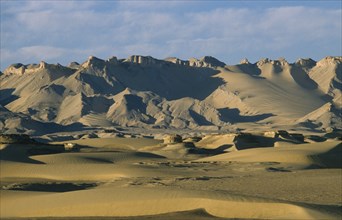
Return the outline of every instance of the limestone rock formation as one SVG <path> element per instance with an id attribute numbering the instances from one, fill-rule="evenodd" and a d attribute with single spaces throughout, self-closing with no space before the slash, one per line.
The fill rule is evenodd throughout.
<path id="1" fill-rule="evenodd" d="M 175 57 L 169 57 L 165 59 L 165 61 L 173 63 L 179 65 L 184 65 L 188 66 L 189 65 L 189 61 L 185 61 Z"/>
<path id="2" fill-rule="evenodd" d="M 316 65 L 316 61 L 313 60 L 309 58 L 300 58 L 302 59 L 298 59 L 295 63 L 295 65 L 302 67 L 311 68 L 315 66 Z"/>
<path id="3" fill-rule="evenodd" d="M 172 134 L 174 135 L 166 135 L 163 140 L 164 140 L 164 144 L 171 144 L 178 143 L 182 143 L 182 138 L 181 136 L 177 134 Z"/>
<path id="4" fill-rule="evenodd" d="M 245 58 L 241 60 L 240 63 L 241 64 L 247 64 L 247 65 L 251 64 L 247 58 Z"/>
<path id="5" fill-rule="evenodd" d="M 152 65 L 160 65 L 164 62 L 161 60 L 159 60 L 154 58 L 150 56 L 146 56 L 134 55 L 126 59 L 124 62 L 134 63 L 135 64 L 139 64 L 143 66 Z"/>
<path id="6" fill-rule="evenodd" d="M 195 67 L 224 67 L 225 65 L 226 64 L 222 62 L 213 57 L 209 56 L 205 56 L 200 59 L 193 58 L 189 59 L 189 65 Z"/>

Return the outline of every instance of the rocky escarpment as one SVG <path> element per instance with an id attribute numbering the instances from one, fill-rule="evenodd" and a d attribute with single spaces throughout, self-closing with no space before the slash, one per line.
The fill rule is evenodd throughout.
<path id="1" fill-rule="evenodd" d="M 182 65 L 194 67 L 224 67 L 226 64 L 222 62 L 211 56 L 205 56 L 199 59 L 195 58 L 190 58 L 189 60 L 185 61 L 174 57 L 166 58 L 165 61 L 171 62 L 180 65 Z"/>
<path id="2" fill-rule="evenodd" d="M 260 60 L 255 64 L 259 67 L 261 67 L 268 64 L 278 66 L 282 66 L 289 65 L 289 64 L 286 59 L 282 58 L 280 58 L 277 60 L 273 60 L 266 58 Z"/>
<path id="3" fill-rule="evenodd" d="M 187 66 L 194 67 L 208 67 L 212 68 L 219 67 L 224 67 L 226 64 L 211 56 L 206 56 L 199 59 L 193 58 L 188 59 L 190 60 L 183 60 L 173 57 L 162 60 L 157 59 L 150 56 L 133 55 L 125 59 L 119 59 L 114 56 L 106 60 L 103 60 L 94 56 L 90 56 L 84 63 L 80 64 L 77 62 L 71 62 L 68 66 L 63 66 L 59 64 L 49 64 L 43 61 L 38 64 L 31 64 L 25 65 L 21 63 L 12 64 L 4 70 L 4 74 L 8 75 L 13 74 L 21 75 L 26 74 L 31 74 L 37 72 L 41 70 L 60 71 L 67 73 L 73 72 L 73 70 L 77 70 L 81 68 L 91 68 L 103 69 L 107 65 L 133 64 L 137 64 L 143 66 L 161 66 L 170 63 Z"/>
<path id="4" fill-rule="evenodd" d="M 165 64 L 168 62 L 170 62 L 178 65 L 182 65 L 194 67 L 222 67 L 226 64 L 222 62 L 213 57 L 209 56 L 206 56 L 199 59 L 194 58 L 190 58 L 190 59 L 186 61 L 173 57 L 164 59 L 165 60 L 159 60 L 154 58 L 150 56 L 144 56 L 134 55 L 123 61 L 123 62 L 127 62 L 144 65 L 144 66 L 149 65 L 160 65 Z"/>
<path id="5" fill-rule="evenodd" d="M 189 64 L 190 66 L 201 67 L 224 67 L 226 64 L 220 61 L 213 57 L 209 56 L 205 56 L 200 59 L 193 58 L 189 59 Z"/>
<path id="6" fill-rule="evenodd" d="M 62 72 L 65 74 L 69 74 L 73 72 L 70 68 L 63 66 L 60 64 L 55 64 L 57 65 L 51 64 L 49 64 L 43 61 L 42 61 L 38 64 L 32 64 L 26 65 L 19 63 L 14 64 L 9 66 L 9 67 L 4 70 L 4 74 L 6 75 L 15 74 L 19 75 L 36 73 L 37 72 L 43 70 L 47 70 L 53 72 Z"/>
<path id="7" fill-rule="evenodd" d="M 309 77 L 317 83 L 324 93 L 326 93 L 332 95 L 338 95 L 339 92 L 342 88 L 342 57 L 334 57 L 328 56 L 330 57 L 326 57 L 318 62 L 316 64 L 309 73 Z"/>
<path id="8" fill-rule="evenodd" d="M 306 68 L 310 69 L 311 68 L 315 66 L 316 65 L 316 61 L 315 61 L 310 58 L 300 58 L 302 59 L 298 59 L 295 63 L 295 65 Z"/>

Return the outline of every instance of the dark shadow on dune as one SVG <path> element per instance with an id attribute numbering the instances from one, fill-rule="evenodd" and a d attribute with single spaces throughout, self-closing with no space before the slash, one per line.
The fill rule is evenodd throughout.
<path id="1" fill-rule="evenodd" d="M 256 64 L 240 64 L 236 66 L 244 73 L 246 73 L 253 76 L 259 76 L 261 74 L 261 70 L 258 68 Z"/>
<path id="2" fill-rule="evenodd" d="M 226 152 L 224 151 L 232 147 L 234 145 L 230 144 L 225 144 L 218 147 L 219 148 L 214 149 L 217 153 L 221 153 Z"/>
<path id="3" fill-rule="evenodd" d="M 230 144 L 224 144 L 214 149 L 196 148 L 195 146 L 191 148 L 188 148 L 188 153 L 193 154 L 209 156 L 212 156 L 228 152 L 226 150 L 232 147 L 234 145 Z"/>
<path id="4" fill-rule="evenodd" d="M 318 84 L 308 76 L 308 75 L 303 69 L 296 66 L 292 66 L 290 73 L 292 77 L 298 85 L 299 85 L 304 88 L 311 90 L 313 90 L 318 88 Z"/>
<path id="5" fill-rule="evenodd" d="M 46 85 L 40 88 L 38 92 L 43 91 L 50 93 L 55 93 L 61 96 L 62 96 L 64 92 L 66 89 L 65 87 L 61 85 L 57 85 L 53 83 L 49 85 Z"/>
<path id="6" fill-rule="evenodd" d="M 86 157 L 83 158 L 86 159 L 90 162 L 100 163 L 107 164 L 114 164 L 114 163 L 113 161 L 100 158 Z"/>
<path id="7" fill-rule="evenodd" d="M 98 185 L 94 183 L 78 183 L 58 182 L 47 182 L 45 183 L 31 183 L 11 184 L 12 185 L 2 187 L 3 189 L 8 190 L 26 191 L 47 192 L 67 192 L 79 190 L 82 190 L 95 187 Z"/>
<path id="8" fill-rule="evenodd" d="M 110 95 L 119 93 L 120 92 L 125 89 L 124 88 L 120 83 L 114 80 L 110 80 L 109 78 L 105 79 L 105 74 L 103 73 L 102 72 L 103 76 L 99 76 L 83 73 L 79 73 L 79 78 L 82 82 L 86 83 L 93 89 L 95 94 L 100 94 L 104 95 L 106 94 Z"/>
<path id="9" fill-rule="evenodd" d="M 273 69 L 273 72 L 276 74 L 278 74 L 282 72 L 283 70 L 283 68 L 279 65 L 272 65 Z"/>
<path id="10" fill-rule="evenodd" d="M 29 156 L 40 155 L 56 154 L 65 152 L 64 146 L 62 145 L 35 145 L 37 146 L 33 146 L 27 150 L 27 153 Z"/>
<path id="11" fill-rule="evenodd" d="M 204 209 L 197 209 L 193 210 L 176 212 L 171 212 L 163 214 L 149 215 L 134 216 L 124 217 L 119 217 L 111 216 L 107 217 L 103 216 L 89 217 L 85 216 L 81 217 L 36 217 L 33 219 L 42 220 L 96 220 L 171 220 L 169 219 L 176 220 L 212 220 L 227 219 L 225 218 L 221 218 L 211 215 Z"/>
<path id="12" fill-rule="evenodd" d="M 151 153 L 143 152 L 138 152 L 134 153 L 134 154 L 139 157 L 152 158 L 160 158 L 158 159 L 166 158 L 166 157 L 159 155 Z"/>
<path id="13" fill-rule="evenodd" d="M 192 110 L 189 110 L 189 113 L 190 115 L 195 121 L 198 125 L 203 126 L 213 125 L 213 123 L 209 122 L 205 117 Z"/>
<path id="14" fill-rule="evenodd" d="M 0 160 L 3 161 L 7 161 L 23 163 L 36 164 L 44 164 L 46 163 L 29 158 L 30 154 L 29 156 L 28 149 L 29 151 L 30 147 L 28 147 L 24 144 L 12 144 L 14 145 L 9 145 L 0 151 Z"/>
<path id="15" fill-rule="evenodd" d="M 326 205 L 322 204 L 304 203 L 298 203 L 300 206 L 312 209 L 313 210 L 317 210 L 321 212 L 326 213 L 331 215 L 332 213 L 336 218 L 334 219 L 341 219 L 342 214 L 342 210 L 341 205 Z"/>
<path id="16" fill-rule="evenodd" d="M 140 96 L 129 94 L 127 94 L 123 96 L 123 103 L 127 109 L 127 110 L 130 114 L 130 117 L 127 119 L 131 120 L 135 118 L 136 116 L 140 120 L 147 124 L 154 124 L 156 120 L 155 118 L 148 116 L 146 110 L 147 110 L 147 106 L 143 101 L 143 100 Z"/>
<path id="17" fill-rule="evenodd" d="M 298 125 L 305 127 L 313 131 L 322 126 L 322 123 L 320 122 L 316 122 L 309 120 L 306 121 L 298 123 Z"/>
<path id="18" fill-rule="evenodd" d="M 222 109 L 218 109 L 219 112 L 221 116 L 220 115 L 220 120 L 224 121 L 225 122 L 230 122 L 234 123 L 243 122 L 255 122 L 263 120 L 272 116 L 274 116 L 275 115 L 271 113 L 259 114 L 261 115 L 245 116 L 241 116 L 240 113 L 239 109 L 233 108 L 234 109 L 224 108 Z"/>
<path id="19" fill-rule="evenodd" d="M 49 134 L 59 132 L 69 132 L 73 131 L 88 130 L 92 128 L 86 127 L 82 124 L 78 122 L 64 126 L 53 122 L 44 122 L 33 119 L 30 117 L 26 115 L 24 115 L 20 113 L 14 113 L 10 112 L 9 118 L 20 119 L 20 127 L 16 129 L 16 133 L 25 133 L 25 131 L 30 130 L 30 134 L 33 135 L 39 136 L 40 135 Z M 30 109 L 29 111 L 34 112 L 34 110 Z M 24 130 L 20 128 L 25 128 Z"/>
<path id="20" fill-rule="evenodd" d="M 342 64 L 338 64 L 336 68 L 336 74 L 337 72 L 336 76 L 339 81 L 342 81 Z"/>
<path id="21" fill-rule="evenodd" d="M 98 153 L 121 153 L 124 151 L 111 149 L 109 150 L 105 148 L 100 148 L 94 147 L 83 145 L 79 145 L 80 149 L 80 152 L 91 153 L 95 153 L 93 154 Z"/>
<path id="22" fill-rule="evenodd" d="M 27 109 L 27 110 L 29 114 L 30 115 L 34 115 L 38 113 L 39 113 L 38 110 L 30 108 Z"/>
<path id="23" fill-rule="evenodd" d="M 317 156 L 319 161 L 323 167 L 330 168 L 342 168 L 342 143 L 339 143 L 339 144 L 329 151 L 323 154 L 321 154 Z"/>
<path id="24" fill-rule="evenodd" d="M 324 136 L 325 138 L 334 139 L 342 140 L 342 131 L 341 129 L 337 129 L 337 128 L 335 129 L 331 132 L 325 134 Z"/>
<path id="25" fill-rule="evenodd" d="M 136 110 L 142 113 L 146 114 L 146 105 L 143 101 L 141 97 L 129 94 L 125 95 L 124 94 L 124 98 L 126 102 L 127 109 L 128 111 L 135 110 Z"/>
<path id="26" fill-rule="evenodd" d="M 30 120 L 23 120 L 22 123 L 23 127 L 24 127 L 33 131 L 34 131 L 33 135 L 40 135 L 53 133 L 60 132 L 69 132 L 76 131 L 92 129 L 88 127 L 86 127 L 82 124 L 78 122 L 73 123 L 65 126 L 52 122 L 45 122 L 37 121 L 32 119 Z"/>
<path id="27" fill-rule="evenodd" d="M 82 123 L 78 122 L 76 122 L 65 126 L 61 126 L 61 129 L 59 131 L 71 132 L 74 131 L 87 130 L 91 130 L 91 128 L 87 127 L 85 127 Z"/>
<path id="28" fill-rule="evenodd" d="M 265 147 L 273 147 L 276 140 L 275 138 L 271 138 L 263 136 L 255 135 L 248 133 L 242 133 L 236 137 L 234 141 L 236 149 L 241 150 L 254 148 Z"/>
<path id="29" fill-rule="evenodd" d="M 308 135 L 310 136 L 306 136 L 305 138 L 311 140 L 315 142 L 323 142 L 327 140 L 328 139 L 322 136 L 316 135 Z"/>
<path id="30" fill-rule="evenodd" d="M 0 89 L 0 105 L 4 106 L 14 101 L 19 98 L 19 96 L 11 94 L 16 90 L 14 89 Z"/>
<path id="31" fill-rule="evenodd" d="M 142 66 L 132 63 L 123 63 L 118 66 L 110 66 L 107 71 L 108 76 L 121 83 L 122 86 L 138 91 L 150 91 L 162 97 L 164 97 L 168 100 L 174 100 L 186 97 L 189 97 L 201 100 L 205 99 L 209 95 L 221 85 L 226 83 L 220 78 L 213 76 L 220 72 L 212 68 L 200 67 L 193 67 L 180 65 L 169 63 L 163 66 L 153 65 L 141 67 Z"/>
<path id="32" fill-rule="evenodd" d="M 293 172 L 291 170 L 285 169 L 281 167 L 270 167 L 266 168 L 266 171 L 273 172 Z"/>
<path id="33" fill-rule="evenodd" d="M 332 102 L 333 98 L 333 97 L 327 94 L 323 94 L 321 97 L 322 100 L 326 102 Z"/>
<path id="34" fill-rule="evenodd" d="M 84 99 L 84 101 L 87 105 L 87 112 L 91 112 L 93 111 L 99 113 L 106 113 L 112 104 L 114 104 L 114 100 L 112 99 L 100 96 L 95 96 L 93 97 L 88 97 Z"/>
<path id="35" fill-rule="evenodd" d="M 336 80 L 335 78 L 332 82 L 333 87 L 339 89 L 337 90 L 342 90 L 342 65 L 340 64 L 339 64 L 336 69 Z"/>

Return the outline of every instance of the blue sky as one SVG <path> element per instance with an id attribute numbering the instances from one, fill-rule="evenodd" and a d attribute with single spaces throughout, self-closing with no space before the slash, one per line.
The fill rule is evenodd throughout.
<path id="1" fill-rule="evenodd" d="M 91 55 L 104 59 L 114 56 L 125 58 L 131 55 L 149 55 L 161 59 L 171 56 L 187 59 L 191 57 L 199 58 L 206 55 L 211 55 L 228 64 L 235 64 L 245 57 L 254 62 L 265 57 L 276 59 L 283 57 L 292 62 L 301 57 L 310 57 L 317 60 L 329 55 L 341 56 L 341 22 L 342 16 L 341 1 L 264 1 L 260 0 L 250 1 L 134 1 L 65 1 L 39 0 L 33 1 L 1 0 L 1 50 L 0 69 L 2 70 L 12 63 L 37 63 L 42 60 L 51 63 L 60 63 L 65 65 L 72 61 L 83 62 Z"/>

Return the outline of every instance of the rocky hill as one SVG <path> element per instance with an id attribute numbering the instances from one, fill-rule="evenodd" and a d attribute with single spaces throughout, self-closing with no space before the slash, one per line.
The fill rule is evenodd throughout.
<path id="1" fill-rule="evenodd" d="M 317 62 L 311 59 L 300 59 L 294 63 L 289 63 L 284 59 L 275 60 L 263 59 L 253 64 L 246 59 L 235 65 L 227 65 L 213 57 L 208 56 L 198 59 L 181 60 L 177 58 L 169 58 L 161 60 L 148 56 L 133 55 L 124 60 L 114 57 L 104 60 L 91 56 L 83 63 L 72 62 L 67 66 L 42 62 L 38 64 L 12 64 L 0 74 L 0 130 L 4 133 L 20 133 L 37 134 L 93 128 L 130 127 L 169 129 L 190 129 L 207 130 L 261 128 L 289 128 L 319 131 L 329 129 L 341 128 L 341 89 L 342 77 L 341 69 L 342 57 L 327 57 Z"/>

